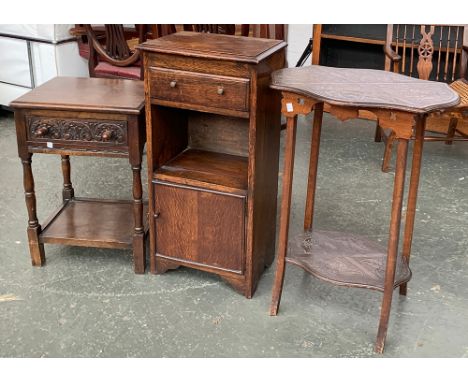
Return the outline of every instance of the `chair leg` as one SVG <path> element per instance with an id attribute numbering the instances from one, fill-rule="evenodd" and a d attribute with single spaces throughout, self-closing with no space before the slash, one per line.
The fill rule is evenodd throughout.
<path id="1" fill-rule="evenodd" d="M 281 297 L 284 278 L 288 237 L 292 188 L 295 148 L 296 134 L 297 116 L 287 118 L 286 145 L 284 162 L 281 209 L 279 234 L 278 241 L 278 251 L 276 272 L 275 277 L 272 294 L 272 299 L 270 309 L 270 315 L 277 315 Z"/>
<path id="2" fill-rule="evenodd" d="M 444 142 L 448 145 L 452 145 L 454 136 L 455 136 L 458 120 L 457 118 L 452 117 L 450 120 L 448 129 L 447 138 L 448 140 Z"/>
<path id="3" fill-rule="evenodd" d="M 374 140 L 376 142 L 382 142 L 382 133 L 383 135 L 382 129 L 377 121 L 376 126 Z"/>
<path id="4" fill-rule="evenodd" d="M 385 147 L 384 155 L 382 163 L 382 169 L 381 167 L 382 172 L 388 172 L 390 169 L 390 162 L 392 155 L 392 151 L 395 139 L 396 134 L 392 131 L 387 140 Z"/>
<path id="5" fill-rule="evenodd" d="M 383 353 L 387 332 L 393 293 L 398 249 L 399 236 L 401 221 L 401 214 L 404 192 L 404 188 L 406 165 L 408 144 L 408 140 L 399 138 L 398 143 L 396 167 L 391 216 L 389 237 L 387 253 L 386 271 L 384 285 L 384 294 L 382 302 L 381 313 L 375 349 L 376 353 Z"/>

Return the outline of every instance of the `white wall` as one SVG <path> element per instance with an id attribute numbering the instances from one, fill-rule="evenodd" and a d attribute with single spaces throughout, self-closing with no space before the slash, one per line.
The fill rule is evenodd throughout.
<path id="1" fill-rule="evenodd" d="M 294 67 L 299 59 L 307 44 L 309 40 L 312 36 L 312 24 L 288 24 L 288 33 L 287 40 L 288 44 L 287 51 L 287 59 L 289 67 Z M 310 58 L 306 61 L 305 65 L 310 65 Z"/>

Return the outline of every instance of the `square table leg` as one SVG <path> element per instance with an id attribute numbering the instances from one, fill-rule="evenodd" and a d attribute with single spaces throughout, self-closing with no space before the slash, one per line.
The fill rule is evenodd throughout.
<path id="1" fill-rule="evenodd" d="M 406 216 L 402 254 L 405 261 L 409 266 L 410 254 L 414 228 L 417 197 L 419 186 L 420 173 L 421 169 L 425 127 L 426 119 L 426 115 L 418 117 L 416 125 L 416 138 L 413 150 L 412 165 L 410 182 L 408 196 Z M 407 294 L 407 283 L 400 285 L 399 292 L 402 296 Z"/>
<path id="2" fill-rule="evenodd" d="M 292 190 L 294 162 L 297 124 L 297 115 L 291 117 L 287 117 L 286 143 L 283 173 L 282 196 L 280 216 L 280 227 L 278 239 L 278 250 L 276 271 L 273 289 L 271 306 L 270 307 L 270 315 L 277 315 L 281 298 L 285 269 L 285 261 L 288 244 L 288 236 L 290 217 L 290 210 Z"/>
<path id="3" fill-rule="evenodd" d="M 399 240 L 401 220 L 401 215 L 404 193 L 404 188 L 408 146 L 408 139 L 399 139 L 398 144 L 395 176 L 389 235 L 385 276 L 384 289 L 384 293 L 381 310 L 381 314 L 375 349 L 376 352 L 383 353 L 387 331 L 393 293 Z"/>

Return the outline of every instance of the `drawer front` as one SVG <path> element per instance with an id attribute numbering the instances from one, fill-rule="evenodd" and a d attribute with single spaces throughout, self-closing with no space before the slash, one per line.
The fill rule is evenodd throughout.
<path id="1" fill-rule="evenodd" d="M 38 116 L 26 116 L 26 122 L 28 138 L 28 142 L 50 142 L 56 144 L 89 147 L 87 146 L 108 147 L 127 147 L 127 121 L 123 120 L 107 120 L 54 118 Z"/>
<path id="2" fill-rule="evenodd" d="M 197 105 L 242 111 L 248 111 L 249 107 L 249 79 L 223 76 L 159 68 L 150 68 L 150 91 L 151 97 L 163 100 L 192 105 Z"/>
<path id="3" fill-rule="evenodd" d="M 245 197 L 205 191 L 200 189 L 166 183 L 155 182 L 154 189 L 156 240 L 156 253 L 161 256 L 181 261 L 190 267 L 190 264 L 199 265 L 211 268 L 215 271 L 220 269 L 243 275 L 245 264 L 245 244 Z"/>

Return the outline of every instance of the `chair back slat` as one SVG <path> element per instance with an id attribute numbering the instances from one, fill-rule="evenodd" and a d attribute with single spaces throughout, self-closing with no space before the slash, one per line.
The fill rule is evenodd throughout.
<path id="1" fill-rule="evenodd" d="M 130 50 L 127 41 L 125 37 L 124 28 L 123 24 L 105 24 L 105 29 L 106 43 L 105 48 L 110 57 L 117 59 L 127 59 L 130 55 Z"/>
<path id="2" fill-rule="evenodd" d="M 412 28 L 411 40 L 410 57 L 410 63 L 409 76 L 411 76 L 413 75 L 414 65 L 414 59 L 415 41 L 416 25 L 413 25 Z"/>
<path id="3" fill-rule="evenodd" d="M 398 61 L 394 61 L 386 55 L 385 70 L 392 70 L 412 77 L 447 82 L 452 82 L 457 78 L 466 75 L 468 54 L 463 50 L 463 40 L 467 45 L 468 37 L 468 29 L 463 25 L 433 25 L 399 24 L 395 25 L 389 24 L 387 30 L 386 46 L 402 58 Z"/>
<path id="4" fill-rule="evenodd" d="M 407 25 L 404 25 L 403 29 L 402 44 L 402 71 L 405 72 L 406 72 L 406 54 L 407 36 Z"/>
<path id="5" fill-rule="evenodd" d="M 426 30 L 426 25 L 421 25 L 420 32 L 422 37 L 419 43 L 418 50 L 419 59 L 418 60 L 417 69 L 420 79 L 428 80 L 432 71 L 433 66 L 432 61 L 434 50 L 434 44 L 432 38 L 435 28 L 435 27 L 431 25 L 429 31 Z"/>

